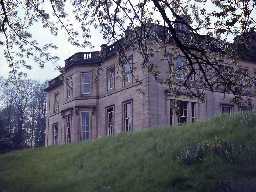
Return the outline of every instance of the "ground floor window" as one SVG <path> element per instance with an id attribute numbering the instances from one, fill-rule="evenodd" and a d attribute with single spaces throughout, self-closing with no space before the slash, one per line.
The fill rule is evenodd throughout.
<path id="1" fill-rule="evenodd" d="M 193 123 L 194 122 L 196 121 L 196 102 L 192 102 L 191 105 L 191 117 L 192 115 L 191 119 Z"/>
<path id="2" fill-rule="evenodd" d="M 115 135 L 114 134 L 114 106 L 110 106 L 106 108 L 106 132 L 107 136 Z"/>
<path id="3" fill-rule="evenodd" d="M 86 111 L 82 111 L 81 114 L 81 140 L 89 140 L 90 138 L 90 133 L 91 135 L 90 130 L 91 130 L 90 127 L 90 112 Z"/>
<path id="4" fill-rule="evenodd" d="M 242 112 L 251 112 L 252 110 L 252 106 L 239 106 L 239 111 Z"/>
<path id="5" fill-rule="evenodd" d="M 179 125 L 189 122 L 195 122 L 197 118 L 197 111 L 196 113 L 197 106 L 197 102 L 191 101 L 193 102 L 180 100 L 170 99 L 170 112 L 169 121 L 170 125 L 174 125 L 178 124 Z"/>
<path id="6" fill-rule="evenodd" d="M 54 123 L 52 127 L 53 133 L 53 144 L 57 145 L 58 143 L 58 123 Z"/>
<path id="7" fill-rule="evenodd" d="M 123 131 L 125 132 L 129 132 L 133 130 L 133 104 L 132 100 L 127 101 L 123 102 Z"/>
<path id="8" fill-rule="evenodd" d="M 233 111 L 234 106 L 230 104 L 221 104 L 221 112 L 223 113 L 227 113 L 231 114 Z"/>
<path id="9" fill-rule="evenodd" d="M 187 108 L 188 102 L 186 101 L 177 101 L 177 112 L 178 124 L 183 124 L 187 122 Z"/>
<path id="10" fill-rule="evenodd" d="M 66 115 L 66 127 L 65 132 L 66 138 L 65 136 L 66 143 L 71 143 L 71 130 L 72 122 L 72 118 L 71 114 L 67 114 L 69 115 Z"/>
<path id="11" fill-rule="evenodd" d="M 175 105 L 175 100 L 171 99 L 170 102 L 170 124 L 171 126 L 174 125 L 174 119 Z"/>

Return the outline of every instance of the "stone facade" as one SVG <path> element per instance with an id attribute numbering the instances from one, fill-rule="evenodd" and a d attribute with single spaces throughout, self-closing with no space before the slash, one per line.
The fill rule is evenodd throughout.
<path id="1" fill-rule="evenodd" d="M 77 53 L 66 60 L 65 67 L 65 72 L 61 75 L 50 81 L 47 90 L 47 114 L 46 145 L 73 143 L 77 143 L 87 141 L 106 136 L 116 135 L 124 132 L 137 131 L 141 129 L 148 128 L 171 127 L 169 126 L 190 122 L 206 120 L 223 112 L 234 112 L 242 110 L 242 108 L 231 103 L 232 95 L 224 94 L 217 92 L 207 92 L 205 102 L 201 102 L 197 99 L 184 96 L 173 97 L 166 86 L 154 78 L 153 74 L 141 65 L 142 61 L 142 57 L 136 49 L 127 48 L 125 52 L 128 65 L 126 67 L 120 64 L 120 56 L 115 44 L 109 46 L 103 45 L 101 52 Z M 164 48 L 160 46 L 152 46 L 154 49 L 154 54 L 150 62 L 157 66 L 160 73 L 160 77 L 164 79 L 168 74 L 168 66 L 166 62 L 163 58 L 164 52 Z M 240 61 L 240 65 L 246 68 L 253 73 L 256 69 L 256 65 L 253 63 Z M 178 114 L 172 103 L 178 104 L 181 111 Z M 247 96 L 251 104 L 255 103 L 255 98 Z M 180 53 L 175 53 L 172 57 L 176 57 Z"/>

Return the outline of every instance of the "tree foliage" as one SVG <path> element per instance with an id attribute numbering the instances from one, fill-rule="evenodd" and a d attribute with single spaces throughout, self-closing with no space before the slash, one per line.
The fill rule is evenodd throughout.
<path id="1" fill-rule="evenodd" d="M 68 36 L 68 40 L 73 44 L 79 46 L 85 46 L 89 44 L 90 31 L 91 27 L 95 27 L 101 30 L 103 36 L 108 42 L 112 42 L 124 37 L 127 30 L 133 31 L 133 36 L 130 40 L 138 50 L 140 50 L 144 58 L 142 64 L 149 68 L 150 71 L 156 72 L 153 65 L 150 61 L 152 53 L 151 49 L 152 41 L 155 43 L 168 43 L 166 38 L 159 39 L 159 37 L 151 34 L 151 42 L 148 41 L 148 26 L 153 23 L 163 25 L 167 36 L 172 38 L 173 42 L 186 59 L 188 72 L 185 79 L 178 84 L 171 85 L 172 79 L 165 79 L 170 88 L 180 89 L 185 88 L 193 94 L 198 95 L 199 91 L 194 89 L 197 87 L 204 87 L 208 90 L 212 90 L 220 88 L 225 92 L 231 92 L 236 95 L 243 95 L 241 80 L 250 79 L 246 84 L 246 90 L 252 83 L 252 79 L 246 77 L 236 64 L 240 58 L 236 47 L 232 42 L 233 37 L 247 37 L 243 34 L 254 33 L 256 24 L 256 19 L 255 0 L 216 0 L 212 1 L 202 0 L 138 0 L 134 1 L 128 0 L 72 0 L 68 1 L 56 0 L 42 1 L 44 0 L 30 1 L 22 1 L 0 0 L 1 9 L 0 20 L 1 31 L 2 36 L 1 43 L 5 48 L 5 55 L 9 62 L 11 67 L 15 67 L 24 66 L 30 68 L 25 61 L 25 58 L 32 58 L 42 66 L 46 62 L 57 58 L 50 54 L 50 48 L 56 48 L 53 44 L 39 45 L 30 32 L 30 28 L 40 23 L 43 28 L 47 28 L 53 35 L 57 35 L 60 30 L 64 30 Z M 234 65 L 234 70 L 226 76 L 230 70 L 223 70 L 223 56 Z M 198 76 L 199 85 L 192 86 L 190 80 L 193 75 Z M 246 41 L 240 41 L 239 48 L 244 47 L 241 43 Z M 172 51 L 167 49 L 166 56 Z M 209 71 L 216 76 L 209 75 Z M 238 78 L 237 73 L 241 74 Z"/>

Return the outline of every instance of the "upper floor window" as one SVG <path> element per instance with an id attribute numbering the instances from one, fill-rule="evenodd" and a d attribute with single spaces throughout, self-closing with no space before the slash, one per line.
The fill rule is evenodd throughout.
<path id="1" fill-rule="evenodd" d="M 234 106 L 230 104 L 221 104 L 221 112 L 223 113 L 227 113 L 231 114 L 233 111 Z"/>
<path id="2" fill-rule="evenodd" d="M 256 68 L 253 75 L 254 79 L 254 87 L 256 87 Z"/>
<path id="3" fill-rule="evenodd" d="M 73 95 L 73 82 L 72 77 L 68 77 L 67 79 L 66 77 L 66 94 L 67 98 L 71 98 Z"/>
<path id="4" fill-rule="evenodd" d="M 50 98 L 48 98 L 48 108 L 47 113 L 50 113 L 51 109 L 51 105 Z"/>
<path id="5" fill-rule="evenodd" d="M 176 79 L 181 80 L 183 80 L 184 79 L 186 74 L 185 71 L 186 73 L 185 67 L 186 69 L 186 58 L 183 56 L 178 56 L 176 59 L 175 67 L 175 71 Z"/>
<path id="6" fill-rule="evenodd" d="M 114 89 L 115 87 L 115 68 L 110 68 L 108 69 L 107 70 L 107 91 L 110 91 Z"/>
<path id="7" fill-rule="evenodd" d="M 125 58 L 122 58 L 122 62 L 123 60 L 122 64 L 123 72 L 122 70 L 123 74 L 123 86 L 125 86 L 127 84 L 132 83 L 133 75 L 133 55 L 129 56 L 130 57 L 122 56 Z"/>
<path id="8" fill-rule="evenodd" d="M 123 103 L 123 131 L 125 132 L 129 132 L 133 130 L 133 104 L 132 100 L 130 100 Z"/>
<path id="9" fill-rule="evenodd" d="M 60 112 L 59 111 L 59 93 L 55 93 L 54 96 L 53 112 L 56 113 Z"/>
<path id="10" fill-rule="evenodd" d="M 81 94 L 86 95 L 90 95 L 92 91 L 92 72 L 85 72 L 81 74 Z"/>

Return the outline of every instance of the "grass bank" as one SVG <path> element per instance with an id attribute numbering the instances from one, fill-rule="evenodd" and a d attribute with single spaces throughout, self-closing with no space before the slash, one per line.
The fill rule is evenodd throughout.
<path id="1" fill-rule="evenodd" d="M 246 186 L 248 191 L 256 186 L 256 140 L 256 115 L 252 113 L 218 117 L 207 122 L 197 123 L 177 127 L 147 130 L 128 135 L 123 135 L 100 139 L 88 144 L 67 145 L 8 153 L 0 156 L 0 191 L 5 192 L 104 192 L 166 192 L 193 191 L 197 192 L 220 191 L 226 188 L 235 190 Z"/>

